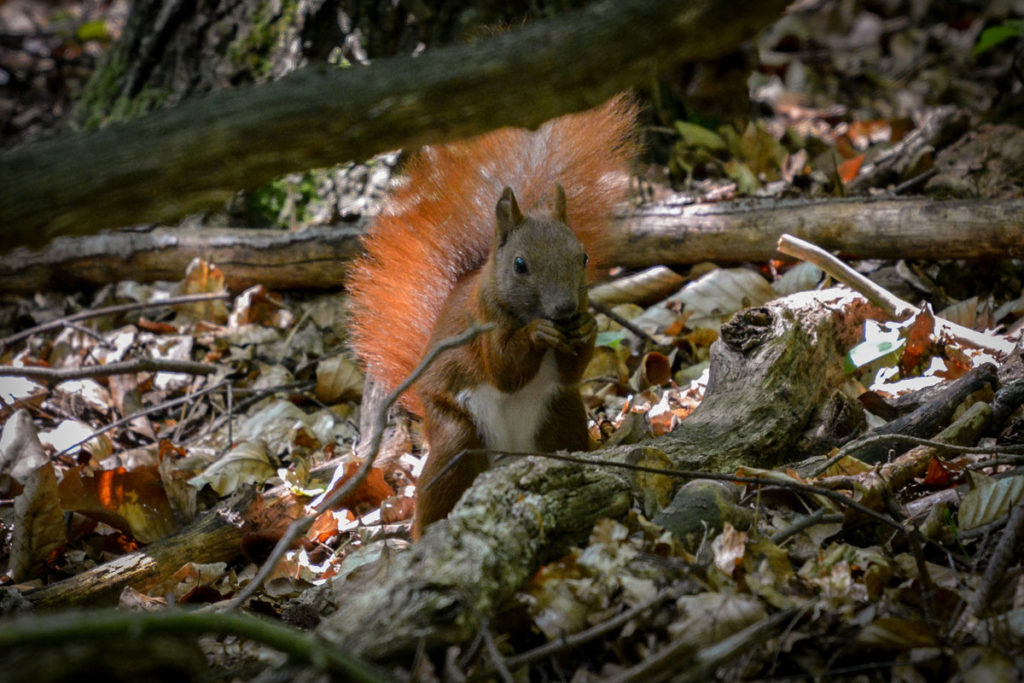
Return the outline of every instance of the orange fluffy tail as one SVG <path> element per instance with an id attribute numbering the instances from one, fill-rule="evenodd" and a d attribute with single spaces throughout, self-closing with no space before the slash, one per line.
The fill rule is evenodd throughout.
<path id="1" fill-rule="evenodd" d="M 424 357 L 439 311 L 457 281 L 486 263 L 494 233 L 494 208 L 505 185 L 512 187 L 525 213 L 545 205 L 556 181 L 566 189 L 568 222 L 588 252 L 591 264 L 600 265 L 611 257 L 607 223 L 613 206 L 627 196 L 629 165 L 635 153 L 635 108 L 630 99 L 621 95 L 595 109 L 549 121 L 534 132 L 509 127 L 449 146 L 427 148 L 408 164 L 403 184 L 392 194 L 388 208 L 375 220 L 364 239 L 366 253 L 354 265 L 347 285 L 351 295 L 353 345 L 371 378 L 392 391 Z M 414 397 L 407 394 L 405 404 L 417 413 L 421 409 Z"/>

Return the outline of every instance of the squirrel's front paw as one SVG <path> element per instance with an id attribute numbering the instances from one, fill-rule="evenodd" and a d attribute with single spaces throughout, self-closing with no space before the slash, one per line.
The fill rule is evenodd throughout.
<path id="1" fill-rule="evenodd" d="M 529 323 L 529 337 L 535 348 L 549 348 L 566 353 L 574 353 L 573 348 L 562 329 L 557 326 L 553 321 L 542 318 L 536 318 Z"/>
<path id="2" fill-rule="evenodd" d="M 583 311 L 561 328 L 565 335 L 567 341 L 572 347 L 591 346 L 597 337 L 597 327 L 595 317 L 587 311 Z"/>

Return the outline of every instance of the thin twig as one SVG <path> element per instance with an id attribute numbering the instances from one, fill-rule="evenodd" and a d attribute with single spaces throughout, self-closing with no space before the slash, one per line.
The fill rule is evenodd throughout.
<path id="1" fill-rule="evenodd" d="M 495 451 L 484 449 L 465 449 L 464 454 L 496 454 L 515 457 L 539 457 L 586 465 L 603 466 L 663 475 L 684 479 L 698 479 L 722 481 L 762 486 L 775 486 L 823 496 L 843 506 L 849 507 L 903 533 L 907 531 L 902 524 L 888 516 L 870 508 L 839 492 L 790 479 L 774 479 L 765 477 L 732 475 L 728 474 L 652 467 L 611 460 L 591 458 L 584 458 L 558 453 Z"/>
<path id="2" fill-rule="evenodd" d="M 672 679 L 679 681 L 699 681 L 708 680 L 715 668 L 735 658 L 739 651 L 753 646 L 756 641 L 765 639 L 778 626 L 792 617 L 796 612 L 796 608 L 789 608 L 764 618 L 709 646 L 703 645 L 699 648 L 697 644 L 687 639 L 678 639 L 636 665 L 607 678 L 606 682 L 622 683 L 644 680 L 654 680 L 670 668 L 681 675 Z"/>
<path id="3" fill-rule="evenodd" d="M 167 298 L 159 301 L 137 302 L 115 305 L 83 311 L 78 313 L 60 318 L 26 329 L 0 340 L 0 348 L 4 348 L 31 335 L 60 327 L 70 323 L 93 318 L 151 308 L 202 302 L 215 300 L 228 299 L 231 295 L 227 292 L 193 294 Z"/>
<path id="4" fill-rule="evenodd" d="M 493 667 L 498 673 L 501 679 L 505 683 L 514 683 L 515 679 L 507 666 L 504 658 L 498 650 L 489 626 L 486 620 L 481 620 L 480 627 L 480 632 Z"/>
<path id="5" fill-rule="evenodd" d="M 67 453 L 74 448 L 90 440 L 107 432 L 130 422 L 137 418 L 165 410 L 215 391 L 223 387 L 228 383 L 225 379 L 217 383 L 183 397 L 164 402 L 149 408 L 143 409 L 113 422 L 92 433 L 79 441 L 68 446 L 53 457 L 57 458 Z"/>
<path id="6" fill-rule="evenodd" d="M 937 629 L 940 627 L 936 617 L 934 607 L 935 585 L 924 554 L 924 550 L 920 540 L 920 533 L 918 527 L 913 521 L 908 521 L 915 533 L 905 532 L 904 536 L 915 562 L 918 573 L 917 582 L 921 597 L 921 607 L 925 621 L 929 625 Z M 905 512 L 890 491 L 884 491 L 882 497 L 886 508 L 893 517 L 898 519 L 907 517 Z"/>
<path id="7" fill-rule="evenodd" d="M 48 383 L 56 383 L 64 381 L 142 372 L 174 372 L 198 375 L 212 374 L 223 367 L 218 365 L 193 361 L 169 359 L 147 358 L 139 358 L 131 360 L 78 368 L 51 368 L 31 366 L 0 366 L 0 377 L 9 376 L 16 376 L 42 380 Z"/>
<path id="8" fill-rule="evenodd" d="M 1005 516 L 984 524 L 967 530 L 957 529 L 957 535 L 962 540 L 967 540 L 984 537 L 994 533 L 1004 528 L 1008 520 Z"/>
<path id="9" fill-rule="evenodd" d="M 804 516 L 794 522 L 784 529 L 780 530 L 772 536 L 770 540 L 776 545 L 780 545 L 798 533 L 806 529 L 819 524 L 828 524 L 839 523 L 843 521 L 845 516 L 839 513 L 831 514 L 826 514 L 825 508 L 819 508 L 812 513 Z"/>
<path id="10" fill-rule="evenodd" d="M 765 640 L 782 624 L 794 618 L 799 610 L 794 606 L 771 615 L 751 625 L 708 648 L 700 648 L 693 665 L 684 676 L 677 679 L 678 683 L 685 683 L 689 681 L 705 681 L 711 678 L 715 669 L 738 658 L 741 652 L 748 651 L 757 644 Z"/>
<path id="11" fill-rule="evenodd" d="M 234 405 L 232 388 L 229 386 L 227 394 L 227 407 L 226 405 L 228 419 L 227 421 L 228 435 L 227 444 L 229 448 L 233 447 L 234 442 L 233 437 L 233 427 Z"/>
<path id="12" fill-rule="evenodd" d="M 892 188 L 887 194 L 891 196 L 896 196 L 914 190 L 923 185 L 939 172 L 938 166 L 934 166 L 915 176 L 908 179 Z"/>
<path id="13" fill-rule="evenodd" d="M 99 346 L 106 349 L 113 349 L 114 345 L 105 338 L 100 332 L 74 322 L 67 322 L 66 326 L 96 341 Z"/>
<path id="14" fill-rule="evenodd" d="M 235 394 L 251 394 L 243 400 L 234 404 L 234 414 L 239 414 L 265 397 L 281 391 L 292 390 L 300 392 L 307 391 L 315 386 L 315 381 L 294 382 L 256 390 L 252 389 L 234 389 Z M 211 422 L 207 428 L 198 434 L 187 438 L 185 443 L 190 443 L 203 434 L 208 434 L 214 432 L 224 424 L 232 419 L 232 414 L 225 412 Z"/>
<path id="15" fill-rule="evenodd" d="M 1004 465 L 1008 465 L 1015 466 L 1024 463 L 1024 454 L 1007 452 L 1005 454 L 986 460 L 968 464 L 967 469 L 975 470 Z M 1018 444 L 1016 448 L 1024 448 Z M 986 453 L 990 452 L 986 449 Z"/>
<path id="16" fill-rule="evenodd" d="M 444 351 L 466 344 L 480 334 L 493 328 L 493 322 L 482 325 L 474 325 L 461 334 L 443 340 L 434 346 L 406 379 L 380 404 L 372 426 L 370 443 L 365 459 L 357 472 L 314 508 L 315 514 L 297 519 L 290 524 L 257 574 L 242 590 L 222 608 L 226 610 L 236 609 L 259 589 L 297 538 L 307 531 L 318 516 L 325 511 L 333 508 L 355 491 L 368 475 L 377 456 L 386 426 L 388 411 L 406 391 Z"/>
<path id="17" fill-rule="evenodd" d="M 517 669 L 561 652 L 571 650 L 604 636 L 618 629 L 634 618 L 670 598 L 676 597 L 673 591 L 662 591 L 655 597 L 578 633 L 563 637 L 518 655 L 505 660 L 510 669 Z"/>
<path id="18" fill-rule="evenodd" d="M 598 312 L 615 322 L 635 336 L 653 346 L 662 346 L 651 335 L 636 325 L 631 321 L 616 313 L 608 306 L 594 301 L 590 301 L 589 306 Z"/>
<path id="19" fill-rule="evenodd" d="M 861 294 L 891 317 L 899 319 L 904 319 L 921 312 L 918 308 L 898 297 L 848 266 L 838 259 L 816 245 L 784 233 L 779 239 L 777 248 L 780 252 L 800 259 L 818 266 L 835 279 Z M 951 322 L 942 318 L 935 317 L 935 334 L 946 334 L 968 344 L 1001 356 L 1005 356 L 1013 352 L 1016 346 L 1012 343 Z"/>
<path id="20" fill-rule="evenodd" d="M 908 444 L 914 446 L 926 446 L 950 453 L 961 454 L 1024 454 L 1024 446 L 1017 444 L 985 446 L 961 446 L 925 438 L 902 434 L 874 434 L 850 442 L 845 445 L 836 453 L 810 472 L 809 477 L 817 477 L 837 463 L 848 454 L 875 443 Z"/>
<path id="21" fill-rule="evenodd" d="M 907 317 L 919 311 L 916 307 L 901 299 L 851 268 L 828 252 L 814 244 L 784 233 L 779 239 L 777 248 L 780 252 L 816 265 L 836 280 L 858 292 L 883 311 L 888 317 L 901 318 Z"/>

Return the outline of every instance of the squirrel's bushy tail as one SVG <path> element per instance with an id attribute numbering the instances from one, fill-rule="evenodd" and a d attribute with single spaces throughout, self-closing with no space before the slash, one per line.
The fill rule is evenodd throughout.
<path id="1" fill-rule="evenodd" d="M 561 183 L 566 191 L 568 222 L 588 252 L 591 264 L 599 265 L 611 257 L 608 225 L 611 209 L 627 195 L 629 167 L 635 153 L 635 106 L 629 97 L 621 95 L 594 109 L 548 121 L 535 132 L 508 127 L 462 142 L 424 149 L 407 167 L 402 184 L 393 193 L 385 210 L 374 222 L 364 239 L 366 254 L 354 263 L 348 282 L 352 315 L 352 343 L 371 378 L 392 391 L 424 357 L 439 311 L 457 281 L 486 263 L 495 231 L 495 207 L 505 185 L 511 187 L 526 214 L 548 204 L 555 183 Z M 407 404 L 417 411 L 415 400 Z"/>

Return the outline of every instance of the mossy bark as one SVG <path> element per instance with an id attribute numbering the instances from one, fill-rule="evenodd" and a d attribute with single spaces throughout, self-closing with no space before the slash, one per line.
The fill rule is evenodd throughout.
<path id="1" fill-rule="evenodd" d="M 73 112 L 73 125 L 89 128 L 112 122 L 130 120 L 194 96 L 231 86 L 263 82 L 290 72 L 304 63 L 302 44 L 303 32 L 316 16 L 316 9 L 323 3 L 307 0 L 200 0 L 196 2 L 145 0 L 133 4 L 132 11 L 121 37 L 105 54 Z"/>

